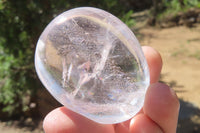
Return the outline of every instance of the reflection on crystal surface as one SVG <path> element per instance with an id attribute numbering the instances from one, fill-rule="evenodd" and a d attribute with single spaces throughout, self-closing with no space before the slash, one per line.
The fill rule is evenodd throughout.
<path id="1" fill-rule="evenodd" d="M 35 59 L 36 70 L 42 82 L 52 95 L 60 102 L 68 108 L 88 118 L 100 123 L 110 124 L 124 121 L 134 116 L 142 107 L 146 90 L 149 84 L 149 76 L 148 67 L 138 42 L 134 35 L 119 19 L 104 11 L 99 9 L 86 7 L 88 8 L 78 8 L 67 11 L 55 18 L 46 28 L 40 37 L 36 48 Z"/>

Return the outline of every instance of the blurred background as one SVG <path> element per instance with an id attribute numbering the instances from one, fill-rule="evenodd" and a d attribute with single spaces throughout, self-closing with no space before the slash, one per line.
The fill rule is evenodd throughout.
<path id="1" fill-rule="evenodd" d="M 0 0 L 0 132 L 5 133 L 19 133 L 42 132 L 42 121 L 46 114 L 56 107 L 61 106 L 46 90 L 37 77 L 34 67 L 34 54 L 37 41 L 41 33 L 50 21 L 59 14 L 69 9 L 82 6 L 90 6 L 103 9 L 113 14 L 118 17 L 132 29 L 141 44 L 151 46 L 159 51 L 163 59 L 163 67 L 160 82 L 164 82 L 175 90 L 180 100 L 181 105 L 177 133 L 200 133 L 200 44 L 200 0 L 56 0 Z"/>

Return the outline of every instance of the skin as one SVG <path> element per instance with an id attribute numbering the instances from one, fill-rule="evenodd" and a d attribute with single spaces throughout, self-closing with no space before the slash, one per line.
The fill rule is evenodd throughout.
<path id="1" fill-rule="evenodd" d="M 110 125 L 99 124 L 92 121 L 76 113 L 71 111 L 64 107 L 57 108 L 49 113 L 45 118 L 43 123 L 43 127 L 46 133 L 175 133 L 176 131 L 178 117 L 179 107 L 179 101 L 174 91 L 166 85 L 158 82 L 160 74 L 162 67 L 162 60 L 160 55 L 157 51 L 150 47 L 145 46 L 142 47 L 143 51 L 148 63 L 150 74 L 150 80 L 151 84 L 148 89 L 146 95 L 144 105 L 140 112 L 135 116 L 129 120 L 121 123 Z"/>

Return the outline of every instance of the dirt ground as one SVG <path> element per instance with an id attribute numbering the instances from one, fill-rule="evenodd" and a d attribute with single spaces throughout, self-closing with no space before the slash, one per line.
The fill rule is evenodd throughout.
<path id="1" fill-rule="evenodd" d="M 31 123 L 29 119 L 28 121 L 30 122 L 25 122 L 30 124 L 26 125 L 21 125 L 19 121 L 12 121 L 0 122 L 0 133 L 43 133 L 42 126 L 42 122 L 40 122 L 40 125 L 36 127 L 34 127 L 36 126 L 29 123 Z"/>
<path id="2" fill-rule="evenodd" d="M 146 28 L 141 30 L 140 32 L 144 38 L 140 41 L 141 45 L 146 45 L 150 46 L 154 48 L 161 53 L 163 61 L 163 67 L 161 76 L 161 80 L 167 83 L 175 89 L 179 98 L 185 101 L 191 102 L 195 106 L 200 108 L 200 100 L 199 96 L 200 92 L 200 25 L 196 25 L 196 26 L 192 28 L 182 27 L 176 27 L 165 29 Z"/>
<path id="3" fill-rule="evenodd" d="M 179 120 L 178 129 L 177 133 L 199 133 L 200 131 L 200 71 L 200 24 L 196 24 L 193 28 L 188 28 L 184 26 L 174 27 L 173 28 L 161 29 L 153 27 L 145 27 L 141 28 L 137 33 L 138 38 L 141 45 L 147 45 L 152 47 L 159 51 L 163 59 L 163 67 L 161 77 L 161 81 L 166 83 L 173 88 L 176 92 L 180 100 L 181 106 Z M 24 128 L 16 126 L 11 126 L 6 123 L 0 122 L 0 133 L 17 133 L 42 132 L 41 130 L 37 129 Z"/>

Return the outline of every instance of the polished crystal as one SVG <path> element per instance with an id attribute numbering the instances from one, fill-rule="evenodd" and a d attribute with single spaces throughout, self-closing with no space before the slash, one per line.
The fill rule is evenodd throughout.
<path id="1" fill-rule="evenodd" d="M 83 7 L 81 8 L 76 8 L 63 13 L 57 17 L 45 28 L 38 41 L 35 54 L 35 65 L 38 76 L 44 85 L 55 98 L 66 107 L 86 117 L 99 123 L 108 124 L 118 123 L 129 119 L 139 112 L 143 105 L 146 90 L 149 84 L 149 73 L 147 64 L 140 45 L 131 30 L 117 18 L 111 14 L 100 9 L 88 7 Z"/>

